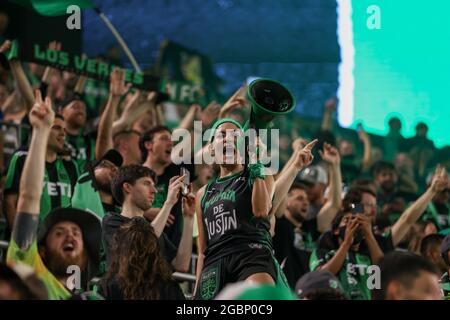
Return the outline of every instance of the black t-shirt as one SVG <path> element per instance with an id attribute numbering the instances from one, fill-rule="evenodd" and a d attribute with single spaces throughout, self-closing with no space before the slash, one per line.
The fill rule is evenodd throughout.
<path id="1" fill-rule="evenodd" d="M 110 266 L 111 260 L 111 251 L 113 243 L 113 238 L 116 231 L 123 225 L 130 221 L 131 219 L 127 217 L 123 216 L 119 213 L 113 212 L 108 212 L 105 216 L 102 221 L 102 240 L 106 255 L 107 266 Z M 164 232 L 163 232 L 158 239 L 161 251 L 163 255 L 170 264 L 177 254 L 177 248 L 170 240 Z"/>
<path id="2" fill-rule="evenodd" d="M 216 259 L 250 248 L 260 247 L 263 246 L 271 250 L 272 248 L 272 240 L 269 232 L 270 226 L 268 219 L 255 217 L 253 213 L 252 202 L 252 197 L 253 185 L 250 180 L 248 171 L 246 169 L 233 175 L 213 180 L 207 185 L 203 198 L 201 199 L 202 219 L 206 243 L 205 258 L 211 262 Z"/>
<path id="3" fill-rule="evenodd" d="M 167 198 L 169 182 L 171 178 L 175 176 L 180 175 L 181 167 L 185 167 L 190 173 L 191 180 L 192 182 L 195 174 L 195 169 L 194 165 L 190 164 L 185 164 L 177 165 L 172 163 L 165 169 L 163 174 L 157 177 L 157 182 L 156 187 L 158 192 L 155 194 L 155 198 L 152 208 L 162 208 L 163 205 Z M 165 228 L 165 232 L 174 245 L 178 246 L 181 238 L 183 227 L 182 202 L 180 196 L 180 200 L 172 207 L 171 213 L 175 218 L 174 223 L 170 226 Z"/>
<path id="4" fill-rule="evenodd" d="M 103 296 L 108 300 L 124 300 L 123 293 L 119 281 L 117 277 L 113 278 L 108 281 L 102 280 L 99 287 L 99 293 Z M 160 300 L 184 300 L 186 299 L 183 293 L 178 284 L 174 281 L 170 281 L 169 283 L 160 283 L 159 286 Z"/>
<path id="5" fill-rule="evenodd" d="M 309 262 L 311 251 L 306 249 L 304 241 L 304 235 L 298 232 L 293 224 L 283 216 L 276 221 L 275 228 L 275 234 L 273 238 L 273 244 L 275 252 L 275 256 L 282 267 L 285 275 L 291 288 L 295 289 L 296 283 L 300 277 L 309 272 Z"/>

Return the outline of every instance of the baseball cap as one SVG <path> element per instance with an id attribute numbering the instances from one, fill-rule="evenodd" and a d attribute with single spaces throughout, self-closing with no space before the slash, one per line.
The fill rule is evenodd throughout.
<path id="1" fill-rule="evenodd" d="M 109 161 L 118 167 L 122 167 L 121 166 L 123 162 L 123 158 L 121 154 L 116 150 L 114 149 L 110 149 L 99 159 L 93 162 L 93 166 L 94 168 L 98 166 L 102 161 L 107 160 Z"/>
<path id="2" fill-rule="evenodd" d="M 330 289 L 334 290 L 338 293 L 345 294 L 342 286 L 338 279 L 330 272 L 325 270 L 319 271 L 313 271 L 306 274 L 300 278 L 296 284 L 295 291 L 299 298 L 303 298 L 310 293 L 317 290 L 322 289 Z"/>
<path id="3" fill-rule="evenodd" d="M 314 165 L 308 167 L 303 170 L 297 175 L 296 182 L 301 183 L 314 184 L 321 183 L 327 185 L 328 183 L 328 177 L 327 172 L 322 166 L 318 165 Z"/>

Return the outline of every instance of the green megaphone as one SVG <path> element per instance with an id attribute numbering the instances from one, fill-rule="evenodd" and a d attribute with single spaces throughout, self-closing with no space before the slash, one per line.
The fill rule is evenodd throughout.
<path id="1" fill-rule="evenodd" d="M 260 78 L 251 82 L 248 87 L 247 93 L 248 99 L 251 104 L 251 110 L 250 119 L 244 126 L 244 131 L 251 127 L 257 130 L 269 128 L 272 121 L 276 116 L 278 116 L 290 113 L 295 107 L 295 99 L 291 92 L 279 82 L 270 79 Z"/>

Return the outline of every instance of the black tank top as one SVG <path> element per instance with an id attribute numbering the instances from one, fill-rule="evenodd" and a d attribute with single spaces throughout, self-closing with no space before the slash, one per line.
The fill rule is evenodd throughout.
<path id="1" fill-rule="evenodd" d="M 265 247 L 272 250 L 272 240 L 270 234 L 270 223 L 268 218 L 258 218 L 253 215 L 251 198 L 253 187 L 249 179 L 249 173 L 246 169 L 231 176 L 220 178 L 210 181 L 207 186 L 201 202 L 203 224 L 206 243 L 205 258 L 209 261 L 237 252 L 247 249 L 252 249 Z"/>

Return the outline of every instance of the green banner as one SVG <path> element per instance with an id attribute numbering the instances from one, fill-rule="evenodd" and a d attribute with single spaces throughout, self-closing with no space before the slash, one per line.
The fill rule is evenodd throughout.
<path id="1" fill-rule="evenodd" d="M 219 101 L 224 99 L 220 93 L 220 87 L 223 81 L 215 74 L 212 62 L 207 56 L 200 53 L 198 51 L 187 48 L 175 42 L 166 40 L 162 44 L 156 66 L 157 73 L 164 77 L 169 85 L 169 91 L 164 90 L 170 95 L 171 101 L 179 103 L 188 104 L 197 103 L 204 106 L 213 100 Z"/>
<path id="2" fill-rule="evenodd" d="M 65 15 L 69 6 L 75 5 L 83 9 L 90 8 L 94 8 L 95 4 L 90 0 L 9 0 L 12 2 L 20 5 L 29 9 L 33 9 L 41 15 L 46 16 L 54 16 Z"/>
<path id="3" fill-rule="evenodd" d="M 86 58 L 78 54 L 73 54 L 66 51 L 60 50 L 59 51 L 50 49 L 45 45 L 37 44 L 24 44 L 19 46 L 18 42 L 14 40 L 11 50 L 6 54 L 9 59 L 18 58 L 22 61 L 33 62 L 42 65 L 50 66 L 57 69 L 62 70 L 69 71 L 79 75 L 83 75 L 98 80 L 109 81 L 110 74 L 116 66 L 99 60 Z M 139 73 L 129 69 L 125 69 L 125 81 L 130 83 L 137 88 L 149 91 L 159 91 L 160 85 L 160 78 L 156 76 Z"/>

